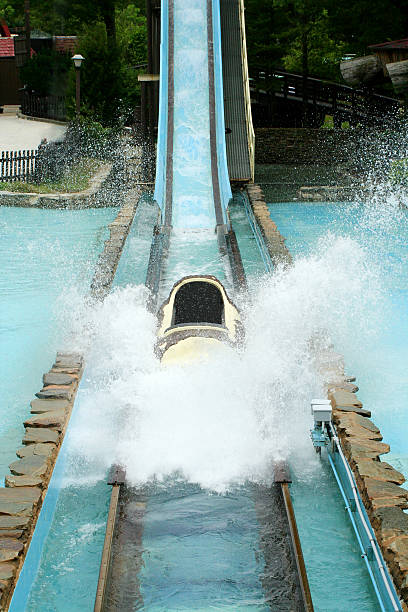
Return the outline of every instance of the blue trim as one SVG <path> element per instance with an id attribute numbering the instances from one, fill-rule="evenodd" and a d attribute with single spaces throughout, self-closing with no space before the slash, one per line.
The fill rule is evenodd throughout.
<path id="1" fill-rule="evenodd" d="M 32 587 L 37 575 L 42 559 L 43 549 L 51 528 L 60 492 L 63 486 L 64 475 L 67 460 L 69 443 L 68 438 L 68 434 L 73 425 L 79 417 L 80 391 L 79 389 L 71 417 L 69 422 L 43 503 L 34 531 L 34 533 L 9 607 L 9 612 L 23 612 L 27 607 Z"/>
<path id="2" fill-rule="evenodd" d="M 160 57 L 159 105 L 158 136 L 157 146 L 156 173 L 154 198 L 163 212 L 165 206 L 166 163 L 167 145 L 167 128 L 168 106 L 168 7 L 168 0 L 162 0 L 161 5 L 161 32 Z"/>
<path id="3" fill-rule="evenodd" d="M 232 197 L 228 170 L 226 150 L 225 135 L 224 102 L 222 62 L 221 32 L 220 11 L 220 0 L 212 0 L 213 34 L 214 64 L 215 107 L 216 121 L 216 136 L 218 171 L 221 202 L 224 215 L 224 223 L 226 218 L 225 212 Z"/>
<path id="4" fill-rule="evenodd" d="M 358 491 L 354 476 L 349 465 L 344 458 L 345 464 L 343 461 L 340 453 L 329 445 L 327 449 L 329 461 L 334 473 L 337 482 L 346 505 L 346 508 L 354 529 L 361 552 L 361 555 L 364 560 L 374 587 L 382 612 L 394 612 L 397 610 L 402 611 L 398 596 L 384 560 L 369 519 Z M 372 539 L 371 542 L 358 511 L 354 507 L 355 493 L 364 519 Z M 374 543 L 380 562 L 384 569 L 385 581 L 371 549 Z M 395 600 L 398 604 L 397 609 L 392 602 L 388 590 L 390 590 Z M 348 476 L 351 477 L 355 490 L 354 492 Z"/>

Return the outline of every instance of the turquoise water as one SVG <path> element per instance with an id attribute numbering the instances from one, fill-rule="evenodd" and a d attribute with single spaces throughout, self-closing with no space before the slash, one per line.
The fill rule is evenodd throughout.
<path id="1" fill-rule="evenodd" d="M 408 263 L 408 210 L 400 209 L 391 197 L 368 205 L 343 204 L 339 203 L 329 204 L 283 203 L 269 205 L 271 215 L 281 232 L 287 239 L 286 244 L 297 258 L 314 253 L 321 239 L 329 245 L 338 237 L 349 237 L 364 250 L 364 265 L 374 276 L 374 281 L 379 287 L 376 300 L 364 306 L 362 316 L 365 320 L 370 333 L 361 338 L 357 336 L 337 334 L 335 341 L 336 349 L 344 354 L 347 371 L 356 375 L 359 388 L 359 396 L 381 430 L 385 441 L 391 445 L 392 459 L 408 478 L 408 423 L 406 417 L 406 408 L 408 404 L 408 390 L 406 370 L 408 359 L 408 284 L 406 272 Z M 362 269 L 362 276 L 368 272 Z"/>
<path id="2" fill-rule="evenodd" d="M 85 295 L 89 288 L 97 257 L 107 236 L 107 225 L 115 217 L 115 209 L 57 211 L 11 207 L 0 207 L 0 332 L 0 379 L 2 386 L 2 403 L 0 409 L 0 479 L 1 483 L 11 461 L 15 461 L 15 451 L 20 446 L 24 431 L 21 424 L 29 414 L 29 403 L 41 386 L 42 374 L 50 368 L 57 350 L 61 350 L 66 332 L 62 315 L 69 306 L 71 291 Z"/>

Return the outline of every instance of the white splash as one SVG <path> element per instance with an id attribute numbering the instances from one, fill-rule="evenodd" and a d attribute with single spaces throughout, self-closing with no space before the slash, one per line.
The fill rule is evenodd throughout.
<path id="1" fill-rule="evenodd" d="M 72 456 L 92 463 L 92 477 L 103 479 L 106 469 L 117 461 L 126 467 L 127 477 L 135 486 L 152 479 L 162 480 L 170 476 L 179 475 L 204 487 L 219 491 L 247 480 L 270 482 L 272 461 L 290 456 L 292 463 L 302 469 L 313 460 L 313 449 L 309 438 L 311 398 L 323 392 L 323 381 L 314 368 L 309 339 L 323 329 L 327 330 L 327 343 L 334 336 L 360 335 L 362 341 L 371 331 L 373 322 L 363 317 L 368 304 L 379 297 L 375 271 L 368 268 L 366 252 L 352 238 L 332 238 L 321 243 L 313 256 L 298 260 L 290 271 L 278 270 L 275 276 L 261 280 L 251 295 L 251 303 L 241 304 L 247 338 L 245 347 L 238 353 L 226 347 L 215 354 L 210 362 L 181 367 L 162 367 L 153 354 L 156 320 L 145 308 L 146 292 L 141 286 L 115 290 L 101 305 L 91 307 L 80 316 L 88 331 L 87 366 L 87 389 L 81 394 L 79 423 L 70 436 Z"/>

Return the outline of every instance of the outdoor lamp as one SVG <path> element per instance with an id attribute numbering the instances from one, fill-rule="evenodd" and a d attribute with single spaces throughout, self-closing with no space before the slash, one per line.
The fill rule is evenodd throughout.
<path id="1" fill-rule="evenodd" d="M 75 68 L 79 69 L 81 66 L 82 62 L 85 58 L 80 54 L 76 54 L 71 58 L 74 62 Z"/>

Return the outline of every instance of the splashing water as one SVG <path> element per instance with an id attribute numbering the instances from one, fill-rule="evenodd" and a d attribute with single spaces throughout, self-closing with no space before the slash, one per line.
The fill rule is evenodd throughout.
<path id="1" fill-rule="evenodd" d="M 272 461 L 290 456 L 297 464 L 296 457 L 312 456 L 308 431 L 310 424 L 309 408 L 310 398 L 323 393 L 323 378 L 314 368 L 310 339 L 324 328 L 327 345 L 332 333 L 355 334 L 358 325 L 360 337 L 370 335 L 371 325 L 361 316 L 366 304 L 379 298 L 374 271 L 365 267 L 365 251 L 349 238 L 333 238 L 330 244 L 320 244 L 315 254 L 300 260 L 288 271 L 278 270 L 274 277 L 261 279 L 253 291 L 251 304 L 243 303 L 241 307 L 247 337 L 245 345 L 238 353 L 223 345 L 212 356 L 211 362 L 164 368 L 154 356 L 156 320 L 145 308 L 146 290 L 141 286 L 116 289 L 102 304 L 86 308 L 80 319 L 86 319 L 88 346 L 79 347 L 87 352 L 87 379 L 81 402 L 81 425 L 72 432 L 71 452 L 73 460 L 79 455 L 96 465 L 94 478 L 102 478 L 106 469 L 115 461 L 125 465 L 129 481 L 136 486 L 152 479 L 162 480 L 176 475 L 218 492 L 245 481 L 270 482 Z M 95 440 L 95 423 L 98 423 L 98 436 Z"/>

